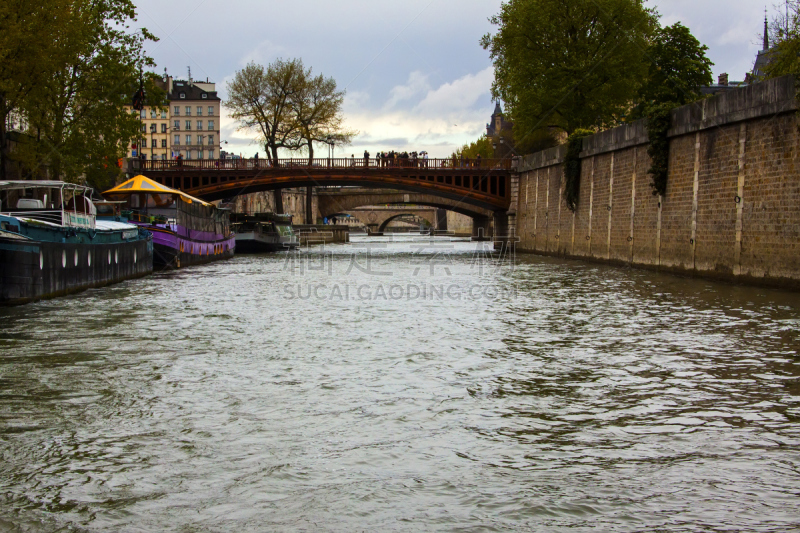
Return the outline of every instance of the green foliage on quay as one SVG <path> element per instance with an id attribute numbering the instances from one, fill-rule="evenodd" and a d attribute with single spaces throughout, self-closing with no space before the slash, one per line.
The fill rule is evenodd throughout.
<path id="1" fill-rule="evenodd" d="M 707 47 L 699 42 L 684 25 L 676 23 L 657 31 L 652 42 L 648 47 L 647 54 L 650 62 L 649 73 L 639 92 L 639 104 L 633 108 L 630 119 L 636 119 L 643 115 L 646 119 L 649 140 L 648 153 L 651 159 L 651 166 L 648 171 L 654 195 L 665 195 L 668 176 L 669 146 L 668 133 L 670 126 L 671 109 L 702 99 L 701 87 L 710 85 L 713 81 L 711 68 L 713 64 L 705 55 Z"/>
<path id="2" fill-rule="evenodd" d="M 24 177 L 59 179 L 86 183 L 100 189 L 113 182 L 119 172 L 116 166 L 117 159 L 123 157 L 130 142 L 140 136 L 141 122 L 125 108 L 143 77 L 149 105 L 162 103 L 164 94 L 155 88 L 153 74 L 142 71 L 154 63 L 143 54 L 144 42 L 157 39 L 145 29 L 131 31 L 130 24 L 137 19 L 133 0 L 8 0 L 0 3 L 0 19 L 3 29 L 0 33 L 0 180 L 6 175 L 6 162 L 19 169 Z M 14 124 L 16 142 L 12 150 L 6 134 L 6 126 L 9 122 Z"/>
<path id="3" fill-rule="evenodd" d="M 503 3 L 499 13 L 489 20 L 499 27 L 496 35 L 486 34 L 480 44 L 489 51 L 495 67 L 495 79 L 492 86 L 493 97 L 504 101 L 515 128 L 515 137 L 519 140 L 542 130 L 564 132 L 568 135 L 580 128 L 600 128 L 618 124 L 629 108 L 647 72 L 644 52 L 658 26 L 656 12 L 644 7 L 642 0 L 511 0 Z"/>
<path id="4" fill-rule="evenodd" d="M 641 0 L 508 0 L 490 21 L 499 27 L 496 35 L 486 34 L 480 42 L 489 51 L 495 67 L 495 78 L 492 88 L 493 96 L 505 101 L 507 115 L 514 123 L 514 136 L 518 146 L 535 137 L 543 138 L 559 131 L 568 135 L 565 199 L 572 210 L 577 206 L 580 179 L 579 140 L 588 128 L 596 131 L 646 117 L 651 144 L 648 151 L 652 159 L 651 175 L 654 194 L 665 194 L 668 169 L 668 138 L 670 109 L 703 98 L 701 88 L 712 83 L 711 62 L 705 55 L 707 49 L 680 22 L 660 29 L 656 10 L 645 8 Z"/>
<path id="5" fill-rule="evenodd" d="M 583 138 L 594 134 L 594 131 L 586 129 L 577 129 L 568 137 L 567 144 L 567 150 L 564 163 L 565 183 L 564 194 L 564 198 L 569 209 L 574 212 L 577 208 L 580 192 L 581 161 L 580 156 L 582 149 L 582 142 Z"/>

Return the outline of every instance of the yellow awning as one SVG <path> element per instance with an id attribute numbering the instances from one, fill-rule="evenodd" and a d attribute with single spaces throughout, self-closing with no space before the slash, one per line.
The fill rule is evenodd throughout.
<path id="1" fill-rule="evenodd" d="M 117 196 L 137 193 L 156 194 L 175 194 L 188 203 L 196 202 L 209 207 L 210 204 L 187 194 L 181 191 L 167 187 L 152 180 L 142 175 L 138 175 L 115 187 L 104 192 L 103 195 Z"/>

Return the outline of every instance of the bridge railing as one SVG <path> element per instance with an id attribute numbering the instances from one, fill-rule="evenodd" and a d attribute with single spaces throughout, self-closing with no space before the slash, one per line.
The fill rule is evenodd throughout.
<path id="1" fill-rule="evenodd" d="M 265 159 L 241 159 L 145 160 L 133 158 L 129 160 L 130 168 L 137 171 L 159 171 L 236 170 L 270 170 L 278 168 L 287 169 L 309 169 L 322 171 L 328 169 L 376 170 L 423 169 L 461 171 L 475 169 L 494 169 L 507 170 L 511 168 L 511 159 L 464 159 L 446 158 L 442 159 L 400 158 L 391 159 L 375 158 L 335 158 L 313 159 L 310 164 L 307 158 L 288 158 L 272 161 Z"/>

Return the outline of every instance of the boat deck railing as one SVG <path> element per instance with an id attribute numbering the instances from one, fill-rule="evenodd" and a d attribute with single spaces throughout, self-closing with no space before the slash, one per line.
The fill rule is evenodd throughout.
<path id="1" fill-rule="evenodd" d="M 63 210 L 45 209 L 10 209 L 0 212 L 3 215 L 40 221 L 60 226 L 68 225 L 69 217 L 65 217 Z"/>

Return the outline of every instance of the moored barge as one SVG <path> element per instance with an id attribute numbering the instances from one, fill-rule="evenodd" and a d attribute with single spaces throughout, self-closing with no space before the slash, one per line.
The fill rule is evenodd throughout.
<path id="1" fill-rule="evenodd" d="M 179 268 L 233 257 L 236 244 L 230 225 L 230 212 L 180 191 L 164 186 L 140 174 L 103 193 L 105 198 L 121 202 L 121 213 L 129 222 L 152 232 L 154 247 L 154 264 L 156 268 Z"/>
<path id="2" fill-rule="evenodd" d="M 287 214 L 261 213 L 250 215 L 235 213 L 231 215 L 232 229 L 235 235 L 237 253 L 260 253 L 294 249 L 298 247 L 299 241 L 292 228 L 292 216 Z"/>
<path id="3" fill-rule="evenodd" d="M 119 221 L 98 220 L 95 207 L 91 199 L 92 188 L 59 181 L 41 181 L 0 181 L 0 305 L 17 305 L 76 292 L 150 274 L 153 269 L 153 236 L 145 229 Z"/>

